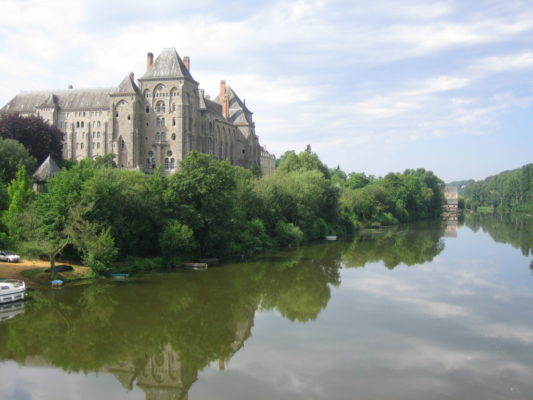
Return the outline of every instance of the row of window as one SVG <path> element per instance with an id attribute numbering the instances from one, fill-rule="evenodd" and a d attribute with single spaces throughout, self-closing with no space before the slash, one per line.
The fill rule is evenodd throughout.
<path id="1" fill-rule="evenodd" d="M 84 144 L 83 142 L 81 142 L 76 143 L 76 148 L 78 149 L 82 149 L 84 148 Z M 100 143 L 98 142 L 93 142 L 92 144 L 92 148 L 95 149 L 95 148 L 99 149 L 100 147 Z"/>
<path id="2" fill-rule="evenodd" d="M 164 159 L 164 170 L 172 170 L 176 169 L 176 162 L 175 158 L 172 158 L 168 157 Z M 155 158 L 151 157 L 153 158 L 146 158 L 145 163 L 145 167 L 148 169 L 155 169 L 156 167 L 156 163 Z"/>
<path id="3" fill-rule="evenodd" d="M 76 111 L 78 112 L 74 112 L 74 116 L 77 117 L 85 117 L 87 116 L 86 113 L 89 116 L 100 116 L 102 115 L 102 111 L 93 111 L 85 113 L 87 112 L 83 111 Z M 68 119 L 68 117 L 70 113 L 65 113 L 65 119 Z"/>
<path id="4" fill-rule="evenodd" d="M 100 138 L 100 131 L 96 131 L 98 132 L 92 132 L 92 137 L 93 139 L 98 138 Z M 82 139 L 86 139 L 85 138 L 86 133 L 84 132 L 82 132 Z M 90 137 L 90 133 L 87 133 L 87 137 Z"/>

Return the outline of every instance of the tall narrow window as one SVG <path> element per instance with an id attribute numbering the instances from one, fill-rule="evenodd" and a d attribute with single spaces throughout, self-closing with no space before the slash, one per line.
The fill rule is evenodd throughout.
<path id="1" fill-rule="evenodd" d="M 175 169 L 175 159 L 173 158 L 171 158 L 170 163 L 170 167 L 172 170 Z"/>
<path id="2" fill-rule="evenodd" d="M 164 161 L 164 168 L 165 170 L 169 170 L 170 169 L 169 162 L 169 158 L 165 158 Z"/>

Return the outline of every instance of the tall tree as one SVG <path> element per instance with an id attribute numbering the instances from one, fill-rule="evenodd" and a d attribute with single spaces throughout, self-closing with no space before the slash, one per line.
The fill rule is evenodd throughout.
<path id="1" fill-rule="evenodd" d="M 36 159 L 30 155 L 27 149 L 19 142 L 17 140 L 0 138 L 0 179 L 7 183 L 11 182 L 16 176 L 19 167 L 24 166 L 28 172 L 34 171 L 36 164 Z"/>
<path id="2" fill-rule="evenodd" d="M 36 158 L 38 162 L 42 162 L 49 154 L 57 160 L 62 160 L 62 150 L 63 132 L 56 127 L 49 124 L 41 117 L 32 115 L 27 117 L 16 114 L 4 114 L 0 116 L 0 137 L 7 139 L 14 139 L 23 144 L 31 155 Z"/>

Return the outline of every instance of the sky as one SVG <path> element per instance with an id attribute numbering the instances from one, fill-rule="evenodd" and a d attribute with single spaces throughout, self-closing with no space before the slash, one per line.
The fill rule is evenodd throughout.
<path id="1" fill-rule="evenodd" d="M 278 157 L 288 150 L 303 151 L 308 144 L 328 166 L 378 176 L 411 168 L 425 168 L 433 171 L 444 180 L 479 179 L 533 162 L 533 3 L 529 0 L 451 0 L 447 1 L 381 0 L 223 0 L 154 0 L 150 1 L 108 0 L 0 0 L 0 105 L 5 104 L 22 90 L 81 88 L 117 86 L 131 70 L 138 78 L 145 72 L 147 51 L 157 56 L 164 47 L 175 47 L 181 57 L 190 56 L 192 75 L 213 98 L 218 93 L 220 80 L 225 79 L 253 112 L 259 141 Z"/>

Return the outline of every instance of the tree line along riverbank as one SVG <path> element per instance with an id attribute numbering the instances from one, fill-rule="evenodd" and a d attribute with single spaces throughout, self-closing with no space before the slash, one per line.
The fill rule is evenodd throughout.
<path id="1" fill-rule="evenodd" d="M 378 178 L 360 173 L 346 174 L 338 168 L 330 169 L 309 149 L 301 153 L 287 152 L 280 159 L 274 175 L 262 177 L 251 171 L 212 158 L 208 155 L 193 152 L 182 161 L 178 172 L 168 177 L 159 171 L 151 175 L 116 168 L 111 156 L 103 156 L 68 165 L 48 182 L 46 193 L 36 194 L 32 192 L 30 175 L 24 165 L 19 168 L 14 179 L 0 187 L 0 205 L 2 209 L 0 241 L 2 247 L 15 248 L 26 256 L 45 257 L 52 260 L 59 255 L 80 260 L 96 274 L 104 274 L 113 269 L 153 269 L 175 265 L 183 260 L 201 256 L 227 257 L 258 252 L 273 246 L 290 246 L 329 235 L 349 234 L 364 226 L 386 225 L 439 217 L 443 200 L 443 182 L 430 171 L 419 169 L 391 174 Z"/>

